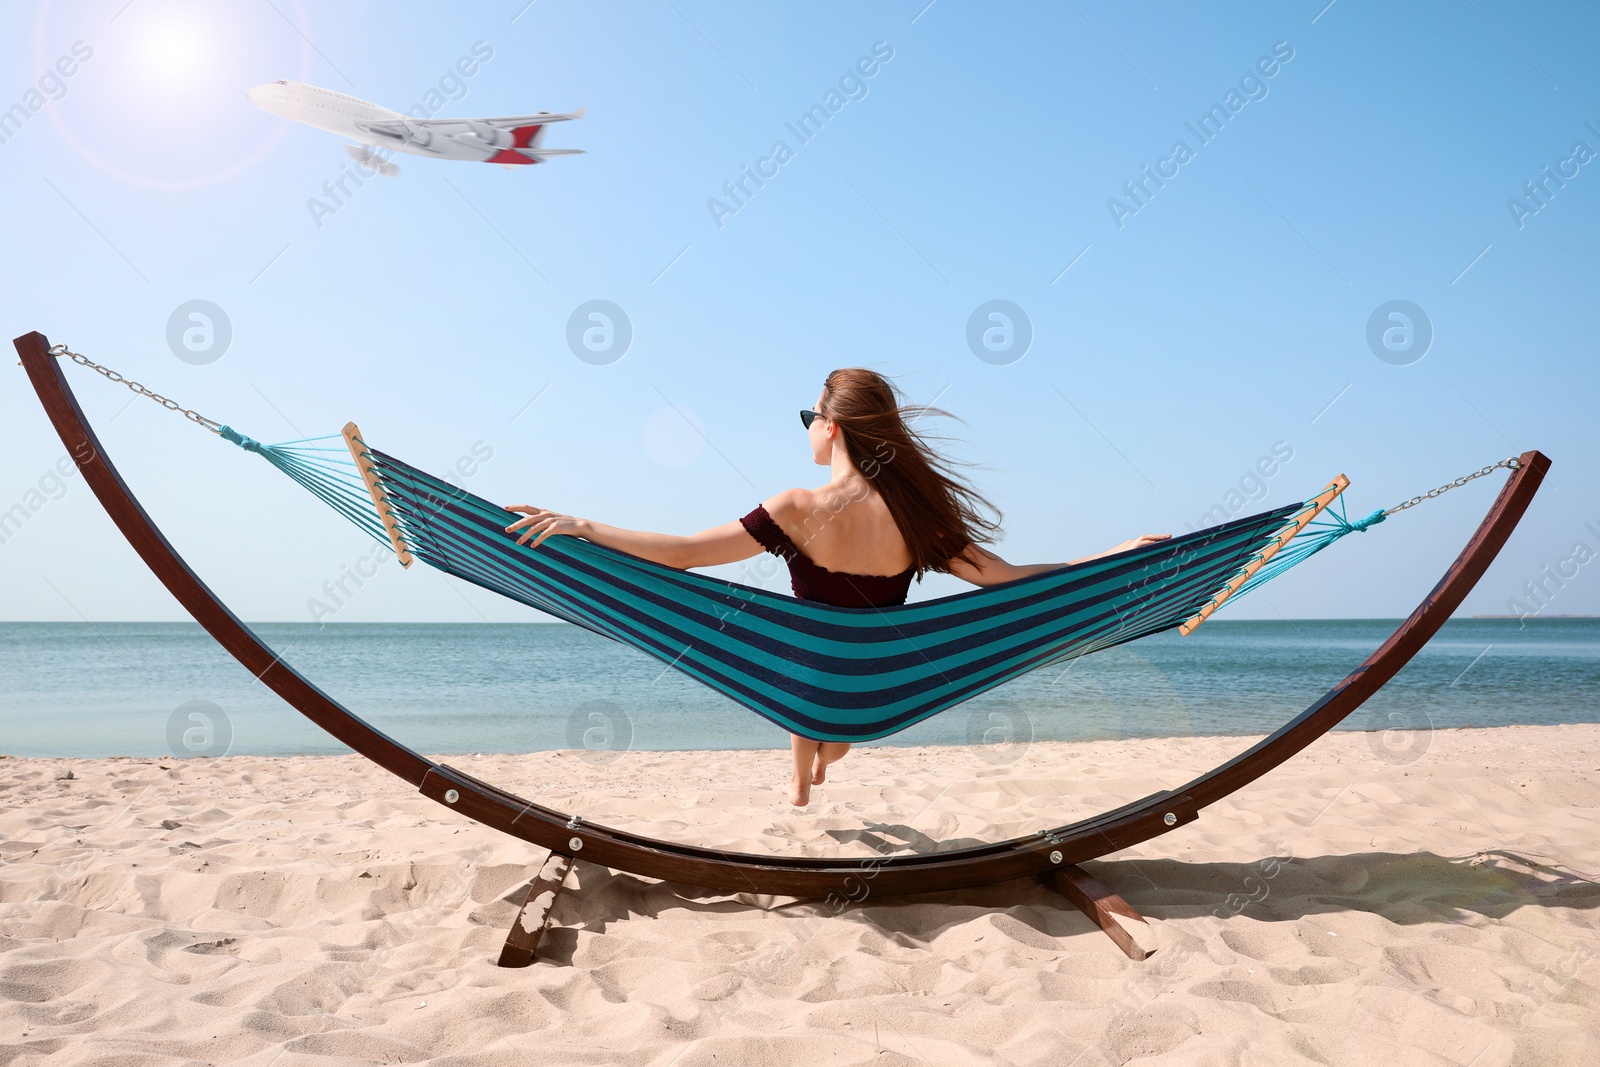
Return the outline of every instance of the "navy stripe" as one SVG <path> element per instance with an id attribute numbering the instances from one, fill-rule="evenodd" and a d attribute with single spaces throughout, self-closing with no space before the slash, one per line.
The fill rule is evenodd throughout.
<path id="1" fill-rule="evenodd" d="M 453 557 L 454 553 L 450 553 L 451 557 Z M 498 533 L 498 531 L 495 532 Z M 455 560 L 450 560 L 453 561 Z M 565 614 L 564 612 L 563 614 Z"/>
<path id="2" fill-rule="evenodd" d="M 898 607 L 878 610 L 877 634 L 854 627 L 842 641 L 825 627 L 807 625 L 808 620 L 780 608 L 802 602 L 701 575 L 662 568 L 673 579 L 691 578 L 694 582 L 674 581 L 680 594 L 714 595 L 716 618 L 725 620 L 728 607 L 738 607 L 738 614 L 781 626 L 791 635 L 796 631 L 811 636 L 826 634 L 837 643 L 835 647 L 847 654 L 834 661 L 835 670 L 848 671 L 848 659 L 879 658 L 879 653 L 861 648 L 877 641 L 899 641 L 981 623 L 992 633 L 994 619 L 1000 612 L 992 602 L 982 611 L 972 610 L 912 627 L 897 617 Z M 975 590 L 980 596 L 1028 584 L 1033 593 L 1003 606 L 1009 610 L 1059 602 L 1074 594 L 1093 594 L 1093 586 L 1115 583 L 1130 589 L 1150 584 L 1159 576 L 1146 573 L 1138 582 L 1129 577 L 1149 565 L 1149 561 L 1126 552 L 1114 568 L 1076 578 L 1077 568 L 1068 568 L 986 590 Z M 581 572 L 594 585 L 616 584 L 619 576 L 603 568 L 606 557 L 594 558 L 597 546 L 569 539 L 550 540 L 537 552 L 517 548 L 518 561 L 536 570 L 549 570 L 539 560 L 552 552 L 564 556 L 564 563 Z M 1220 547 L 1207 544 L 1192 547 L 1196 558 L 1183 568 L 1185 574 L 1213 564 L 1223 550 L 1243 547 L 1238 559 L 1259 548 L 1259 523 L 1246 534 L 1237 533 Z M 688 615 L 681 601 L 634 587 L 630 590 L 651 600 L 656 611 Z M 496 524 L 488 533 L 484 546 L 492 551 L 511 551 L 513 543 Z M 434 514 L 453 513 L 461 517 L 463 527 L 477 525 L 474 514 L 462 508 L 440 502 L 442 508 Z M 756 604 L 739 594 L 762 593 L 775 599 L 780 610 Z M 755 630 L 740 626 L 746 644 L 761 648 L 765 639 Z M 1039 588 L 1036 578 L 1056 578 L 1053 587 Z M 565 541 L 588 552 L 568 552 L 558 548 Z M 883 669 L 876 661 L 867 669 L 875 671 Z M 832 609 L 853 612 L 863 609 Z"/>
<path id="3" fill-rule="evenodd" d="M 718 690 L 781 726 L 824 740 L 863 740 L 887 735 L 1030 670 L 1170 628 L 1201 606 L 1277 533 L 1294 507 L 1283 508 L 1115 557 L 920 604 L 878 609 L 832 608 L 662 566 L 573 539 L 554 538 L 536 551 L 520 548 L 504 532 L 506 511 L 380 453 L 373 453 L 407 539 L 419 557 L 442 570 L 641 650 Z M 860 685 L 875 678 L 884 682 L 876 689 Z"/>
<path id="4" fill-rule="evenodd" d="M 798 661 L 830 677 L 853 676 L 877 676 L 892 671 L 903 671 L 934 657 L 942 659 L 982 645 L 997 646 L 1005 639 L 1039 625 L 1041 615 L 1060 616 L 1064 609 L 1080 609 L 1079 603 L 1050 605 L 1053 610 L 994 627 L 986 634 L 924 647 L 919 650 L 877 659 L 868 663 L 837 659 L 795 648 L 773 647 L 769 641 L 745 639 L 744 644 L 751 646 L 765 644 L 771 651 L 791 653 L 784 666 L 796 663 L 795 653 L 799 653 Z M 1206 601 L 1220 582 L 1235 571 L 1234 559 L 1231 555 L 1219 565 L 1214 564 L 1203 572 L 1184 572 L 1187 581 L 1205 581 L 1205 587 L 1185 605 L 1191 609 Z M 704 611 L 692 620 L 677 602 L 650 597 L 654 611 L 651 622 L 662 623 L 668 617 L 675 616 L 691 621 L 704 621 Z M 1080 620 L 1073 628 L 1089 626 L 1126 609 L 1112 603 L 1102 614 Z M 679 646 L 697 647 L 705 644 L 675 627 L 672 636 Z M 595 587 L 615 585 L 614 577 L 598 572 L 591 572 L 588 577 Z M 512 547 L 512 542 L 496 529 L 495 542 L 482 546 L 493 551 Z M 878 699 L 868 692 L 863 699 L 848 701 L 851 706 L 864 706 Z M 626 613 L 626 606 L 611 601 L 610 606 Z M 810 695 L 795 692 L 791 686 L 788 697 Z M 1174 590 L 1170 585 L 1162 593 L 1170 597 Z M 529 556 L 536 554 L 517 548 L 518 553 Z M 736 662 L 747 663 L 747 658 L 735 657 Z M 825 686 L 821 692 L 833 691 L 833 686 Z M 545 606 L 542 597 L 535 606 Z M 782 676 L 790 676 L 787 668 Z"/>
<path id="5" fill-rule="evenodd" d="M 977 589 L 932 601 L 879 608 L 843 608 L 795 599 L 766 590 L 750 588 L 715 577 L 677 570 L 588 542 L 575 541 L 570 556 L 596 561 L 608 576 L 617 570 L 639 572 L 694 591 L 721 590 L 731 599 L 747 603 L 753 615 L 766 604 L 783 626 L 792 627 L 796 619 L 821 619 L 831 626 L 870 627 L 882 616 L 895 616 L 895 625 L 908 634 L 913 632 L 908 616 L 930 616 L 926 624 L 937 629 L 945 628 L 953 617 L 960 622 L 980 621 L 992 615 L 997 598 L 1035 591 L 1046 597 L 1054 594 L 1043 588 L 1069 577 L 1091 579 L 1111 566 L 1130 570 L 1152 556 L 1166 558 L 1204 551 L 1207 546 L 1241 534 L 1252 535 L 1264 525 L 1273 525 L 1295 512 L 1300 505 L 1291 505 L 1109 558 L 1032 576 L 1004 585 Z M 497 520 L 508 512 L 381 453 L 373 453 L 396 468 L 382 472 L 420 485 L 430 511 L 454 506 L 475 525 L 482 522 L 499 534 Z M 956 607 L 969 600 L 974 602 L 964 618 Z M 856 645 L 864 635 L 850 632 L 847 640 Z M 556 539 L 545 546 L 569 539 Z M 458 501 L 450 505 L 444 497 Z"/>

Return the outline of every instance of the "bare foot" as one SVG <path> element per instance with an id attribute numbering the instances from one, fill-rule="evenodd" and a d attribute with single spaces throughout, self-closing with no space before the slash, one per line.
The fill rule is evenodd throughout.
<path id="1" fill-rule="evenodd" d="M 803 807 L 809 805 L 810 795 L 810 784 L 792 776 L 790 784 L 790 803 L 797 807 Z"/>
<path id="2" fill-rule="evenodd" d="M 816 785 L 824 784 L 826 779 L 826 764 L 819 754 L 815 761 L 811 784 Z"/>

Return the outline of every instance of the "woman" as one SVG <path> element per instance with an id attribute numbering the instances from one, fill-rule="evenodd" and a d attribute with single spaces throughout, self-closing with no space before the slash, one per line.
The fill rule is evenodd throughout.
<path id="1" fill-rule="evenodd" d="M 875 371 L 849 367 L 829 373 L 814 409 L 801 412 L 815 463 L 830 467 L 830 481 L 816 489 L 789 489 L 770 498 L 741 519 L 687 537 L 627 530 L 522 504 L 507 509 L 526 515 L 505 528 L 522 543 L 537 546 L 552 535 L 571 535 L 668 566 L 685 569 L 737 562 L 768 550 L 788 562 L 795 596 L 844 607 L 873 608 L 904 603 L 912 579 L 931 571 L 949 573 L 979 586 L 1001 584 L 1068 564 L 1012 565 L 982 547 L 999 533 L 998 512 L 958 476 L 907 423 L 907 416 L 937 412 L 902 407 L 894 387 Z M 825 781 L 826 768 L 850 751 L 848 743 L 823 743 L 793 735 L 790 802 L 799 807 L 809 803 L 811 786 Z M 1108 555 L 1165 539 L 1165 533 L 1128 540 L 1100 555 Z"/>

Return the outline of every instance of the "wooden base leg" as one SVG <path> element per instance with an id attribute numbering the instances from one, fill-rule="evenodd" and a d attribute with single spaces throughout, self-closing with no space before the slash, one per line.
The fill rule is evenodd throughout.
<path id="1" fill-rule="evenodd" d="M 1107 886 L 1074 864 L 1067 864 L 1043 876 L 1045 881 L 1064 896 L 1107 934 L 1130 959 L 1141 962 L 1154 953 L 1146 920 L 1122 898 Z"/>
<path id="2" fill-rule="evenodd" d="M 527 967 L 534 961 L 538 944 L 549 923 L 554 906 L 565 887 L 565 880 L 574 863 L 573 856 L 552 852 L 528 886 L 523 904 L 509 931 L 498 962 L 499 967 L 518 968 Z"/>

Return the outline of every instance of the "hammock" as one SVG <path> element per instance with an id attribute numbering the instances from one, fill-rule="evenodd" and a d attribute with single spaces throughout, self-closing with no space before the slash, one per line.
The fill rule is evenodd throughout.
<path id="1" fill-rule="evenodd" d="M 644 652 L 794 733 L 819 741 L 866 741 L 890 735 L 1025 673 L 1176 627 L 1186 635 L 1232 598 L 1243 595 L 1352 532 L 1363 532 L 1392 514 L 1521 460 L 1509 458 L 1396 506 L 1352 522 L 1331 506 L 1349 484 L 1342 474 L 1314 498 L 1143 547 L 945 598 L 879 608 L 846 608 L 805 601 L 694 572 L 670 568 L 573 537 L 554 537 L 536 548 L 520 545 L 503 530 L 514 513 L 367 445 L 353 422 L 339 435 L 266 445 L 122 377 L 61 345 L 48 354 L 67 357 L 149 397 L 246 450 L 257 453 L 380 542 L 387 541 L 405 567 L 418 558 L 443 571 Z"/>
<path id="2" fill-rule="evenodd" d="M 512 517 L 503 508 L 365 444 L 352 423 L 342 435 L 266 446 L 223 425 L 222 437 L 261 455 L 376 539 L 389 542 L 404 565 L 416 558 L 440 570 L 640 650 L 788 730 L 819 741 L 865 741 L 890 735 L 1027 672 L 1180 626 L 1192 629 L 1231 595 L 1254 586 L 1357 526 L 1342 521 L 1316 534 L 1315 548 L 1299 544 L 1274 570 L 1263 566 L 1349 484 L 1341 477 L 1318 497 L 1147 546 L 1006 583 L 928 601 L 880 608 L 843 608 L 807 601 L 651 562 L 574 537 L 552 537 L 536 549 L 520 545 L 503 530 Z"/>

